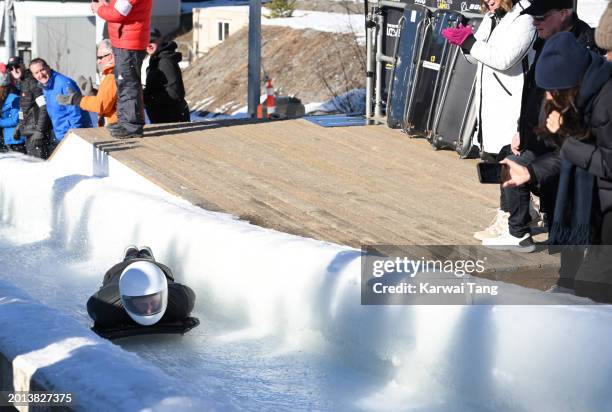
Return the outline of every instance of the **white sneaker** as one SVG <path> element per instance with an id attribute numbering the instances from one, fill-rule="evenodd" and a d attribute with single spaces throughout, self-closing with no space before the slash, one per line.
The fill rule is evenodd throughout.
<path id="1" fill-rule="evenodd" d="M 508 230 L 504 230 L 502 234 L 497 237 L 484 239 L 481 244 L 488 248 L 499 250 L 504 250 L 529 253 L 534 251 L 536 247 L 531 237 L 530 233 L 526 233 L 523 237 L 519 238 L 511 235 Z"/>
<path id="2" fill-rule="evenodd" d="M 501 235 L 504 230 L 507 230 L 508 224 L 509 213 L 502 210 L 498 209 L 497 213 L 493 220 L 487 228 L 481 231 L 475 232 L 473 236 L 477 239 L 481 241 L 485 239 L 497 237 Z"/>
<path id="3" fill-rule="evenodd" d="M 550 288 L 547 290 L 546 291 L 546 292 L 551 293 L 564 293 L 568 294 L 575 295 L 575 291 L 572 289 L 566 288 L 555 284 Z"/>

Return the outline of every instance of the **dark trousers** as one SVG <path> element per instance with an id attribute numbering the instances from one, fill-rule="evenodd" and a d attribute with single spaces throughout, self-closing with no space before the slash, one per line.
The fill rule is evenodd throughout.
<path id="1" fill-rule="evenodd" d="M 26 149 L 25 144 L 21 143 L 23 144 L 13 144 L 7 145 L 8 151 L 17 152 L 21 153 L 26 154 Z"/>
<path id="2" fill-rule="evenodd" d="M 529 232 L 529 224 L 531 220 L 530 211 L 530 206 L 531 192 L 540 198 L 540 209 L 547 214 L 547 221 L 551 222 L 552 220 L 557 189 L 557 179 L 539 188 L 534 185 L 529 183 L 519 186 L 501 189 L 500 200 L 500 208 L 505 211 L 510 213 L 509 220 L 509 231 L 511 235 L 520 238 Z M 526 149 L 518 156 L 511 154 L 504 156 L 523 166 L 527 166 L 533 162 L 538 157 L 532 152 Z"/>
<path id="3" fill-rule="evenodd" d="M 512 150 L 510 145 L 508 145 L 503 147 L 500 151 L 495 157 L 487 158 L 483 157 L 483 160 L 490 162 L 495 162 L 497 163 L 509 156 L 513 154 Z M 505 192 L 500 184 L 500 209 L 505 212 L 509 212 L 509 207 L 505 193 Z"/>
<path id="4" fill-rule="evenodd" d="M 527 233 L 529 233 L 529 223 L 531 219 L 529 211 L 531 195 L 531 191 L 535 192 L 534 187 L 528 183 L 515 187 L 502 189 L 502 193 L 501 197 L 503 204 L 502 209 L 510 213 L 508 222 L 510 235 L 521 238 Z M 512 154 L 505 157 L 523 166 L 527 166 L 535 160 L 536 155 L 529 151 L 525 151 L 518 156 Z"/>
<path id="5" fill-rule="evenodd" d="M 49 142 L 49 138 L 45 137 L 38 139 L 33 139 L 27 136 L 25 145 L 26 151 L 29 156 L 37 157 L 42 159 L 46 159 L 50 156 L 49 147 L 50 147 Z"/>
<path id="6" fill-rule="evenodd" d="M 612 246 L 612 209 L 603 214 L 602 221 L 600 239 L 602 245 L 608 245 Z"/>
<path id="7" fill-rule="evenodd" d="M 114 71 L 116 78 L 118 91 L 117 110 L 119 124 L 129 132 L 141 133 L 144 123 L 144 114 L 143 95 L 141 81 L 141 71 L 143 60 L 145 56 L 145 51 L 130 50 L 113 47 L 116 65 Z"/>
<path id="8" fill-rule="evenodd" d="M 172 103 L 163 105 L 158 103 L 156 108 L 155 106 L 155 102 L 151 102 L 148 106 L 145 105 L 148 116 L 152 124 L 167 123 L 190 122 L 190 113 L 188 105 L 186 101 L 183 99 L 179 101 L 173 101 Z"/>
<path id="9" fill-rule="evenodd" d="M 600 244 L 586 248 L 586 253 L 582 256 L 573 256 L 574 261 L 571 264 L 577 265 L 575 273 L 570 273 L 567 271 L 563 271 L 563 250 L 561 255 L 562 263 L 560 274 L 559 284 L 568 287 L 573 287 L 577 295 L 589 298 L 597 302 L 604 303 L 612 303 L 612 211 L 607 211 L 602 217 L 600 232 L 597 237 Z M 568 255 L 566 259 L 571 258 Z"/>

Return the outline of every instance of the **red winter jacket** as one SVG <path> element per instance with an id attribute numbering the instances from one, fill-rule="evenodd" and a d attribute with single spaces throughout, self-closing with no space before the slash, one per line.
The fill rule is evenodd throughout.
<path id="1" fill-rule="evenodd" d="M 150 23 L 152 7 L 152 0 L 111 0 L 108 5 L 101 6 L 98 10 L 98 16 L 108 22 L 108 30 L 110 39 L 113 47 L 131 50 L 145 50 L 149 42 L 150 32 Z"/>

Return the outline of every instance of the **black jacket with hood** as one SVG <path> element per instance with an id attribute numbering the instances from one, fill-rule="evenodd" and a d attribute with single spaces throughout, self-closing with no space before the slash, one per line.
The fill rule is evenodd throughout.
<path id="1" fill-rule="evenodd" d="M 42 89 L 39 83 L 33 77 L 29 70 L 24 69 L 23 74 L 23 78 L 19 84 L 20 96 L 20 114 L 19 129 L 21 136 L 31 137 L 35 132 L 39 132 L 42 136 L 50 136 L 52 128 L 50 119 L 47 113 L 46 106 Z"/>
<path id="2" fill-rule="evenodd" d="M 179 64 L 182 58 L 181 53 L 176 51 L 178 45 L 173 41 L 162 44 L 159 48 L 150 58 L 147 70 L 146 84 L 144 92 L 144 100 L 147 113 L 152 123 L 189 122 L 189 109 L 185 99 L 185 91 Z"/>
<path id="3" fill-rule="evenodd" d="M 577 104 L 583 113 L 585 124 L 591 129 L 591 137 L 586 141 L 581 141 L 571 137 L 566 140 L 561 149 L 561 156 L 577 166 L 585 169 L 597 177 L 597 182 L 601 211 L 606 212 L 612 210 L 612 63 L 605 60 L 592 52 L 591 63 L 584 75 L 582 80 Z"/>

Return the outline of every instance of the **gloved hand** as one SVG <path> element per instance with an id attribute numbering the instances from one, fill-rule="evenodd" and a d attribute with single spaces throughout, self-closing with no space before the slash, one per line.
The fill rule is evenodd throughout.
<path id="1" fill-rule="evenodd" d="M 92 79 L 91 77 L 85 78 L 84 76 L 80 75 L 78 79 L 78 84 L 81 91 L 84 96 L 91 96 L 95 95 Z"/>
<path id="2" fill-rule="evenodd" d="M 82 97 L 78 92 L 71 90 L 69 94 L 63 95 L 57 95 L 56 98 L 57 102 L 61 105 L 72 105 L 77 106 L 79 105 L 82 98 Z"/>
<path id="3" fill-rule="evenodd" d="M 469 36 L 473 34 L 472 26 L 469 25 L 464 27 L 461 23 L 457 28 L 448 28 L 443 30 L 442 34 L 448 41 L 450 43 L 457 46 L 461 46 Z"/>

